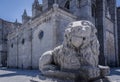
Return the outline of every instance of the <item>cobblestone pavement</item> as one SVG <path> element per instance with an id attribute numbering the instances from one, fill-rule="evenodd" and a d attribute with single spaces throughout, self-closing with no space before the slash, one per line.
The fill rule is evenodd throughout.
<path id="1" fill-rule="evenodd" d="M 30 82 L 30 79 L 37 77 L 38 74 L 39 76 L 40 72 L 37 70 L 29 70 L 15 69 L 11 69 L 1 68 L 0 71 L 0 82 Z"/>
<path id="2" fill-rule="evenodd" d="M 120 82 L 120 68 L 112 68 L 111 71 L 111 73 L 109 77 L 114 81 L 112 82 Z"/>
<path id="3" fill-rule="evenodd" d="M 38 77 L 38 75 L 42 74 L 37 70 L 28 70 L 16 69 L 12 69 L 0 68 L 0 82 L 30 82 L 30 80 Z M 112 82 L 120 82 L 120 68 L 112 68 L 111 71 L 111 73 L 109 77 L 114 81 Z M 44 81 L 45 82 L 52 82 L 48 80 L 50 79 L 41 78 L 41 81 L 40 82 Z"/>

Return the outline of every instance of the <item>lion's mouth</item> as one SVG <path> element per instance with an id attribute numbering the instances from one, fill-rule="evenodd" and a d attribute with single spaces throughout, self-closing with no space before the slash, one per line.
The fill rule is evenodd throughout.
<path id="1" fill-rule="evenodd" d="M 83 37 L 72 37 L 71 43 L 72 41 L 73 46 L 78 48 L 79 47 L 83 44 L 83 40 L 85 40 L 85 38 Z"/>
<path id="2" fill-rule="evenodd" d="M 73 37 L 80 38 L 84 40 L 87 39 L 85 37 L 76 35 L 72 35 Z"/>

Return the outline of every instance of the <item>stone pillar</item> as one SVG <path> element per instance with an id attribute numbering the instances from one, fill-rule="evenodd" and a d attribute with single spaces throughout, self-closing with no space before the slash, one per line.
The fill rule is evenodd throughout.
<path id="1" fill-rule="evenodd" d="M 19 66 L 19 49 L 18 51 L 19 47 L 18 49 L 19 41 L 19 36 L 17 34 L 17 69 Z"/>
<path id="2" fill-rule="evenodd" d="M 106 45 L 106 40 L 105 35 L 106 37 L 105 30 L 105 21 L 104 23 L 105 19 L 104 20 L 105 16 L 105 0 L 96 0 L 96 5 L 97 7 L 96 12 L 97 22 L 96 26 L 98 31 L 97 36 L 98 34 L 98 39 L 100 43 L 100 51 L 99 60 L 99 64 L 104 65 L 106 65 L 106 61 L 105 57 L 106 53 L 106 47 L 105 43 Z"/>
<path id="3" fill-rule="evenodd" d="M 53 44 L 53 48 L 57 46 L 58 46 L 58 41 L 57 37 L 58 33 L 58 26 L 59 28 L 58 24 L 59 26 L 58 22 L 59 24 L 58 20 L 60 19 L 57 18 L 58 12 L 57 13 L 59 5 L 55 2 L 53 5 L 54 13 L 55 14 L 52 14 L 53 27 L 53 32 L 55 36 L 54 37 L 53 42 L 54 40 Z"/>
<path id="4" fill-rule="evenodd" d="M 114 25 L 114 31 L 115 45 L 115 52 L 116 62 L 116 66 L 120 65 L 119 64 L 118 60 L 119 62 L 118 57 L 118 45 L 117 34 L 118 36 L 117 31 L 117 15 L 116 10 L 117 12 L 116 5 L 116 0 L 111 0 L 111 5 L 110 5 L 112 9 L 110 9 L 111 11 L 111 16 L 113 17 L 111 17 L 113 21 Z"/>
<path id="5" fill-rule="evenodd" d="M 0 68 L 2 66 L 1 63 L 1 54 L 0 57 Z"/>
<path id="6" fill-rule="evenodd" d="M 118 32 L 117 30 L 118 34 L 118 52 L 119 64 L 120 67 L 120 7 L 118 7 L 117 10 L 117 24 Z"/>
<path id="7" fill-rule="evenodd" d="M 30 56 L 31 60 L 30 59 L 31 63 L 30 62 L 31 66 L 30 69 L 33 69 L 33 64 L 32 66 L 33 62 L 33 41 L 32 43 L 33 39 L 33 29 L 31 27 L 30 32 L 31 32 L 30 35 L 31 47 L 31 58 Z"/>
<path id="8" fill-rule="evenodd" d="M 117 33 L 117 20 L 116 7 L 116 0 L 110 0 L 107 2 L 109 7 L 109 12 L 111 16 L 110 15 L 110 19 L 113 24 L 113 29 L 114 43 L 114 47 L 113 48 L 115 49 L 114 53 L 116 54 L 113 54 L 115 58 L 115 60 L 113 64 L 114 66 L 118 66 L 119 62 L 118 64 L 118 46 Z M 111 59 L 112 59 L 112 58 L 111 57 Z"/>
<path id="9" fill-rule="evenodd" d="M 1 38 L 2 38 L 1 34 L 2 36 L 2 31 L 0 31 L 0 41 L 0 46 L 2 46 L 2 39 Z M 0 30 L 2 29 L 2 20 L 0 18 Z M 0 55 L 0 68 L 2 66 L 1 61 L 1 52 Z M 0 47 L 0 51 L 1 49 L 3 47 Z"/>

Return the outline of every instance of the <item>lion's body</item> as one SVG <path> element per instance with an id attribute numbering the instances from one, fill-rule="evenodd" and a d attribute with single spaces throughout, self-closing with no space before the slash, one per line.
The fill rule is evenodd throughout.
<path id="1" fill-rule="evenodd" d="M 71 69 L 75 70 L 80 68 L 80 62 L 78 58 L 74 55 L 72 55 L 76 53 L 69 50 L 70 49 L 65 49 L 64 51 L 63 46 L 59 46 L 61 47 L 56 47 L 58 48 L 54 49 L 53 54 L 53 56 L 55 64 L 59 65 L 61 68 L 60 67 L 61 71 L 63 69 Z"/>
<path id="2" fill-rule="evenodd" d="M 88 21 L 83 20 L 81 21 L 72 22 L 72 23 L 67 26 L 69 27 L 65 30 L 65 34 L 63 44 L 55 48 L 54 50 L 50 51 L 47 52 L 42 55 L 40 59 L 39 64 L 40 69 L 44 75 L 50 76 L 63 77 L 66 75 L 66 77 L 70 77 L 71 78 L 75 77 L 75 79 L 78 75 L 83 78 L 88 80 L 91 79 L 96 78 L 100 76 L 100 68 L 98 66 L 99 47 L 99 43 L 97 38 L 96 35 L 96 29 L 92 23 Z M 70 70 L 69 73 L 65 72 L 69 70 Z M 75 70 L 76 71 L 78 72 L 76 74 Z M 74 73 L 72 72 L 73 70 L 75 73 Z M 70 75 L 68 74 L 71 73 Z M 77 74 L 77 76 L 75 75 Z"/>
<path id="3" fill-rule="evenodd" d="M 62 70 L 63 69 L 66 69 L 77 70 L 81 68 L 83 66 L 94 66 L 92 67 L 96 66 L 95 67 L 97 66 L 96 63 L 97 62 L 95 56 L 94 56 L 90 47 L 87 47 L 87 51 L 86 49 L 82 50 L 83 52 L 80 53 L 79 51 L 77 52 L 73 49 L 68 48 L 64 48 L 64 46 L 60 46 L 56 48 L 53 50 L 53 57 L 55 64 L 60 66 Z"/>

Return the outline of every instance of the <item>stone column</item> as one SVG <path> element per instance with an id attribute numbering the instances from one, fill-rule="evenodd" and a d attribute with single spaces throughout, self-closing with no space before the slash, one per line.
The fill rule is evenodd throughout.
<path id="1" fill-rule="evenodd" d="M 118 66 L 119 64 L 118 60 L 119 62 L 118 57 L 118 46 L 117 33 L 117 15 L 116 10 L 117 12 L 116 7 L 116 0 L 110 0 L 110 4 L 111 10 L 110 8 L 111 14 L 112 17 L 111 17 L 114 24 L 114 30 L 113 28 L 114 32 L 114 36 L 115 48 L 115 52 L 116 64 L 114 65 Z"/>
<path id="2" fill-rule="evenodd" d="M 0 56 L 0 67 L 2 67 L 1 60 L 1 53 Z"/>
<path id="3" fill-rule="evenodd" d="M 60 19 L 57 18 L 58 12 L 57 13 L 59 6 L 56 2 L 53 4 L 54 14 L 52 14 L 53 27 L 54 38 L 53 41 L 54 41 L 53 44 L 53 48 L 57 46 L 58 46 L 58 40 L 57 36 L 58 28 L 59 27 L 58 24 L 59 23 L 58 20 Z M 57 1 L 58 0 L 56 0 L 56 1 Z"/>
<path id="4" fill-rule="evenodd" d="M 105 43 L 106 45 L 106 40 L 105 35 L 106 37 L 105 30 L 106 30 L 105 27 L 105 21 L 104 23 L 105 19 L 105 0 L 96 0 L 96 5 L 97 7 L 96 12 L 97 22 L 96 26 L 98 31 L 97 36 L 98 34 L 98 39 L 100 43 L 100 51 L 99 60 L 99 64 L 104 65 L 106 65 L 106 61 L 105 57 L 106 53 L 106 47 Z"/>
<path id="5" fill-rule="evenodd" d="M 118 31 L 117 29 L 118 35 L 118 52 L 119 64 L 120 67 L 120 7 L 118 7 L 117 10 L 117 25 Z"/>
<path id="6" fill-rule="evenodd" d="M 19 42 L 19 36 L 17 34 L 17 69 L 19 66 L 19 52 L 18 48 Z"/>
<path id="7" fill-rule="evenodd" d="M 2 29 L 2 20 L 0 18 L 0 29 Z M 2 32 L 0 32 L 0 47 L 2 44 L 1 45 L 1 40 L 2 36 L 1 38 Z M 0 68 L 2 66 L 1 61 L 1 52 L 0 55 Z M 1 51 L 1 47 L 0 49 Z"/>

